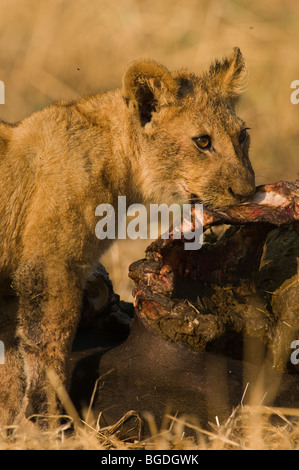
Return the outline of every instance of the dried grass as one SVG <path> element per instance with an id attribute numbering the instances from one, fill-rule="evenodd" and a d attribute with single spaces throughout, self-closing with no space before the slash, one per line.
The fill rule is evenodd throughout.
<path id="1" fill-rule="evenodd" d="M 158 429 L 154 417 L 149 413 L 144 413 L 143 418 L 147 421 L 151 436 L 141 441 L 141 417 L 133 410 L 129 411 L 118 421 L 111 426 L 100 427 L 100 414 L 95 418 L 91 410 L 94 394 L 92 394 L 90 405 L 85 414 L 85 418 L 81 419 L 74 407 L 68 394 L 53 369 L 48 369 L 47 374 L 49 379 L 64 408 L 69 414 L 48 416 L 34 415 L 16 425 L 0 428 L 0 450 L 180 450 L 299 450 L 299 409 L 291 408 L 272 407 L 263 405 L 259 397 L 267 395 L 261 389 L 262 385 L 258 382 L 247 406 L 243 404 L 250 383 L 246 384 L 240 404 L 232 410 L 231 415 L 222 424 L 216 415 L 215 421 L 209 423 L 209 428 L 202 428 L 196 417 L 187 415 L 178 417 L 166 411 L 160 429 Z M 139 431 L 139 438 L 134 441 L 119 438 L 122 426 L 129 419 L 133 430 Z M 43 430 L 38 426 L 47 421 L 47 430 Z"/>
<path id="2" fill-rule="evenodd" d="M 120 440 L 118 434 L 123 422 L 135 415 L 134 411 L 129 411 L 116 423 L 112 426 L 101 428 L 89 425 L 82 420 L 79 426 L 74 429 L 72 418 L 66 415 L 52 417 L 56 420 L 63 417 L 65 423 L 49 431 L 39 430 L 36 424 L 32 424 L 31 417 L 20 424 L 0 430 L 0 450 L 172 450 L 299 450 L 299 410 L 291 408 L 273 408 L 265 406 L 240 406 L 232 411 L 231 416 L 222 424 L 215 416 L 215 423 L 210 424 L 211 430 L 203 429 L 192 416 L 178 417 L 166 414 L 164 427 L 158 430 L 151 416 L 146 416 L 150 423 L 152 434 L 149 438 L 132 442 Z M 140 425 L 136 416 L 136 426 Z M 188 436 L 192 430 L 192 437 Z"/>

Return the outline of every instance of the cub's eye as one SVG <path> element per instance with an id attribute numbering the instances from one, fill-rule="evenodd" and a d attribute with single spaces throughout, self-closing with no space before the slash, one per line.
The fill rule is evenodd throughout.
<path id="1" fill-rule="evenodd" d="M 211 147 L 211 139 L 208 135 L 204 135 L 199 137 L 193 138 L 193 142 L 194 141 L 196 146 L 201 150 L 209 150 Z"/>
<path id="2" fill-rule="evenodd" d="M 239 143 L 244 143 L 248 136 L 248 134 L 247 130 L 249 130 L 249 128 L 245 128 L 240 132 L 239 137 Z"/>

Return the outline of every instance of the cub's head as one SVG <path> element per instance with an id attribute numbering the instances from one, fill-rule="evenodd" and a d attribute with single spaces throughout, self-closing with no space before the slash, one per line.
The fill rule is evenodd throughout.
<path id="1" fill-rule="evenodd" d="M 246 125 L 235 113 L 235 106 L 245 86 L 247 76 L 245 64 L 240 49 L 236 48 L 231 56 L 220 61 L 213 63 L 208 71 L 199 76 L 186 71 L 171 73 L 163 66 L 149 60 L 137 61 L 130 65 L 124 76 L 122 93 L 132 120 L 134 137 L 139 149 L 141 190 L 147 200 L 166 203 L 200 201 L 214 209 L 222 209 L 245 200 L 255 191 L 254 173 L 248 155 L 250 137 Z"/>

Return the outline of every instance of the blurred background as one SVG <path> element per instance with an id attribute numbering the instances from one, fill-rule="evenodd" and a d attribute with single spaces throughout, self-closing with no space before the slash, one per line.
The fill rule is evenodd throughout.
<path id="1" fill-rule="evenodd" d="M 0 106 L 0 118 L 12 122 L 20 120 L 29 114 L 48 105 L 53 101 L 75 99 L 83 95 L 112 89 L 121 85 L 122 75 L 128 63 L 137 58 L 152 58 L 162 63 L 171 70 L 186 67 L 197 73 L 208 67 L 211 61 L 230 53 L 234 46 L 239 46 L 247 62 L 249 70 L 249 80 L 248 89 L 239 106 L 239 113 L 251 129 L 251 159 L 256 173 L 257 185 L 282 179 L 293 180 L 299 177 L 299 106 L 291 103 L 291 82 L 299 79 L 299 3 L 294 0 L 177 0 L 0 0 L 0 78 L 5 84 L 5 104 Z M 150 241 L 137 242 L 123 241 L 114 245 L 103 261 L 114 283 L 115 289 L 124 300 L 131 300 L 131 285 L 127 275 L 128 267 L 131 262 L 144 256 L 144 250 Z"/>

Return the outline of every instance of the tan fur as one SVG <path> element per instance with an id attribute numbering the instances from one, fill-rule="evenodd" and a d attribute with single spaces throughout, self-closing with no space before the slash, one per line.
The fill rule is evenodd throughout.
<path id="1" fill-rule="evenodd" d="M 75 102 L 55 104 L 30 116 L 15 126 L 0 123 L 0 193 L 0 237 L 2 244 L 0 255 L 1 279 L 12 279 L 14 287 L 19 296 L 18 333 L 27 383 L 27 398 L 35 412 L 48 411 L 48 389 L 44 367 L 52 365 L 63 381 L 67 381 L 67 360 L 77 325 L 86 278 L 99 257 L 109 245 L 108 241 L 99 241 L 95 235 L 96 218 L 95 209 L 100 203 L 110 203 L 116 207 L 118 195 L 126 195 L 128 205 L 133 203 L 186 202 L 194 195 L 215 208 L 224 208 L 245 198 L 254 190 L 254 175 L 248 157 L 249 138 L 241 145 L 238 140 L 240 132 L 246 125 L 236 116 L 234 106 L 246 80 L 246 68 L 240 51 L 236 48 L 231 56 L 212 65 L 209 71 L 198 77 L 187 71 L 172 73 L 156 62 L 147 60 L 137 61 L 130 65 L 124 75 L 122 89 L 81 99 Z M 199 151 L 192 139 L 202 135 L 212 136 L 213 152 Z"/>

